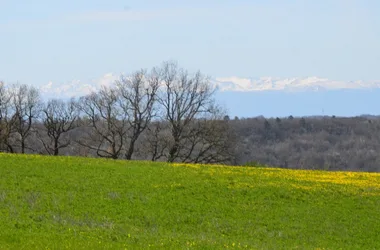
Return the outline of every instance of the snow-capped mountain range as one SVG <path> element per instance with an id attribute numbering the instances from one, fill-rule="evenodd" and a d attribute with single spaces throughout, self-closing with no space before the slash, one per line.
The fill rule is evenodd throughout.
<path id="1" fill-rule="evenodd" d="M 311 77 L 301 77 L 287 78 L 269 77 L 251 78 L 229 77 L 220 77 L 211 79 L 211 82 L 217 86 L 218 91 L 225 92 L 250 92 L 273 91 L 298 92 L 311 91 L 323 91 L 349 89 L 380 89 L 380 81 L 342 81 L 330 80 L 325 78 Z M 115 81 L 119 79 L 119 75 L 109 73 L 98 79 L 92 80 L 85 82 L 79 80 L 75 80 L 67 83 L 56 83 L 50 82 L 47 84 L 40 87 L 43 96 L 50 98 L 52 97 L 65 98 L 75 96 L 82 96 L 97 90 L 102 86 L 112 86 Z"/>
<path id="2" fill-rule="evenodd" d="M 217 101 L 226 111 L 232 117 L 253 117 L 262 115 L 266 117 L 278 117 L 320 115 L 351 116 L 355 116 L 365 114 L 376 115 L 380 115 L 380 81 L 339 81 L 316 77 L 300 77 L 286 78 L 270 77 L 252 78 L 230 77 L 219 77 L 211 79 L 211 83 L 218 88 L 215 97 Z M 44 85 L 40 85 L 41 96 L 44 101 L 54 98 L 65 99 L 84 96 L 98 90 L 103 86 L 113 86 L 116 81 L 120 79 L 120 75 L 110 73 L 98 78 L 86 81 L 75 80 L 65 83 L 49 82 Z"/>
<path id="3" fill-rule="evenodd" d="M 98 90 L 103 86 L 112 86 L 120 77 L 114 74 L 109 73 L 98 79 L 94 79 L 87 82 L 85 82 L 78 80 L 73 80 L 73 81 L 61 84 L 62 83 L 54 83 L 50 81 L 48 84 L 40 86 L 40 90 L 44 98 L 65 98 L 78 97 L 86 95 Z"/>
<path id="4" fill-rule="evenodd" d="M 215 81 L 221 91 L 286 91 L 290 92 L 297 91 L 318 91 L 327 90 L 350 89 L 369 89 L 380 88 L 380 81 L 370 81 L 366 82 L 362 81 L 347 81 L 349 82 L 330 80 L 325 78 L 311 77 L 304 77 L 284 78 L 272 77 L 250 78 L 228 77 L 226 78 L 216 78 Z"/>

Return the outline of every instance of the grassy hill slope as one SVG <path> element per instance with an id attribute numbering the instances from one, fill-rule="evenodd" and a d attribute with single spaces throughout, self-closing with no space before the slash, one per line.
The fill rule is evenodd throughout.
<path id="1" fill-rule="evenodd" d="M 190 248 L 213 249 L 226 248 L 247 249 L 380 249 L 380 174 L 312 171 L 235 167 L 189 165 L 143 162 L 133 162 L 67 157 L 52 157 L 0 154 L 0 248 L 25 249 L 41 248 L 60 249 L 186 249 Z"/>

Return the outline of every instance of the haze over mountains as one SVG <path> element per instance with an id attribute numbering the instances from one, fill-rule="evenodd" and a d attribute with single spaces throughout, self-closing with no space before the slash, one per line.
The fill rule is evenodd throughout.
<path id="1" fill-rule="evenodd" d="M 216 99 L 227 109 L 230 116 L 245 117 L 250 117 L 262 115 L 269 117 L 286 117 L 290 115 L 297 116 L 325 115 L 348 116 L 353 116 L 365 114 L 377 115 L 380 114 L 380 81 L 342 81 L 330 80 L 325 78 L 311 77 L 280 78 L 276 77 L 244 78 L 232 76 L 234 77 L 219 77 L 211 79 L 212 83 L 216 85 L 218 89 L 216 95 Z M 94 79 L 87 82 L 76 80 L 64 84 L 50 82 L 40 87 L 44 99 L 55 98 L 69 98 L 73 96 L 80 96 L 85 95 L 97 90 L 102 86 L 112 86 L 115 80 L 119 79 L 119 75 L 110 73 L 98 79 Z"/>
<path id="2" fill-rule="evenodd" d="M 294 92 L 305 91 L 324 91 L 350 89 L 376 89 L 380 88 L 380 80 L 376 81 L 339 81 L 316 77 L 299 77 L 287 78 L 271 77 L 249 78 L 234 77 L 219 77 L 211 79 L 212 83 L 215 84 L 220 92 L 231 91 L 241 92 L 270 91 Z M 49 82 L 48 84 L 41 86 L 42 92 L 47 95 L 58 95 L 65 97 L 83 95 L 99 89 L 101 85 L 108 86 L 113 85 L 114 81 L 119 79 L 119 76 L 115 74 L 109 73 L 100 78 L 85 82 L 78 80 L 74 80 L 68 83 L 60 84 Z"/>
<path id="3" fill-rule="evenodd" d="M 227 77 L 225 78 L 216 78 L 214 82 L 219 86 L 221 91 L 275 91 L 273 90 L 282 91 L 287 91 L 291 92 L 298 91 L 319 91 L 326 90 L 349 89 L 371 89 L 380 88 L 380 81 L 370 81 L 366 82 L 362 81 L 351 81 L 347 82 L 330 80 L 325 78 L 309 77 L 300 78 L 302 77 L 286 78 L 271 77 L 251 78 Z"/>

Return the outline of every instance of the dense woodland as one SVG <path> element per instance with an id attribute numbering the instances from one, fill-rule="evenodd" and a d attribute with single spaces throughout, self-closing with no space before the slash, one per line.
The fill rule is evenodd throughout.
<path id="1" fill-rule="evenodd" d="M 310 169 L 337 170 L 370 171 L 380 172 L 380 117 L 371 116 L 349 117 L 299 117 L 295 118 L 291 116 L 286 118 L 278 118 L 266 119 L 262 117 L 236 120 L 230 121 L 231 127 L 236 135 L 238 143 L 235 150 L 236 164 L 244 164 L 248 162 L 265 164 L 287 168 Z"/>
<path id="2" fill-rule="evenodd" d="M 372 116 L 366 116 L 346 118 L 332 117 L 292 117 L 267 119 L 262 117 L 240 119 L 236 117 L 232 119 L 214 100 L 215 91 L 208 78 L 199 72 L 190 74 L 173 62 L 166 62 L 150 71 L 144 70 L 137 71 L 129 76 L 123 76 L 111 87 L 104 87 L 98 91 L 76 99 L 64 100 L 54 99 L 43 102 L 39 90 L 29 85 L 0 83 L 0 151 L 11 153 L 26 153 L 56 155 L 75 155 L 89 157 L 101 157 L 115 159 L 129 159 L 175 162 L 210 163 L 257 166 L 264 165 L 292 168 L 335 170 L 380 171 L 380 118 Z"/>

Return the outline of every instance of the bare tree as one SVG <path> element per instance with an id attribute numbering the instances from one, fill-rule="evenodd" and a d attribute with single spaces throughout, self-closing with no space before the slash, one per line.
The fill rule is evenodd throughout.
<path id="1" fill-rule="evenodd" d="M 4 141 L 5 132 L 6 128 L 6 124 L 5 121 L 7 117 L 7 107 L 9 104 L 9 99 L 6 92 L 4 84 L 1 80 L 0 82 L 0 142 L 1 146 L 3 145 Z"/>
<path id="2" fill-rule="evenodd" d="M 134 152 L 136 142 L 141 134 L 148 126 L 155 114 L 155 109 L 156 93 L 158 89 L 160 81 L 160 76 L 154 69 L 148 74 L 146 70 L 141 70 L 134 73 L 129 77 L 122 76 L 120 81 L 117 82 L 117 89 L 120 94 L 120 100 L 123 110 L 127 116 L 128 130 L 126 141 L 128 141 L 126 148 L 125 158 L 129 160 L 131 159 Z"/>
<path id="3" fill-rule="evenodd" d="M 193 151 L 190 147 L 190 152 L 186 145 L 190 138 L 194 137 L 198 140 L 202 134 L 201 127 L 194 127 L 194 121 L 200 119 L 205 119 L 215 111 L 214 99 L 213 97 L 215 90 L 210 83 L 209 78 L 204 76 L 199 72 L 192 76 L 186 71 L 178 67 L 176 63 L 172 62 L 165 62 L 161 70 L 161 74 L 163 81 L 163 87 L 160 92 L 158 100 L 162 106 L 165 120 L 170 124 L 172 142 L 169 149 L 168 156 L 168 161 L 171 162 L 178 160 L 183 161 L 194 161 L 194 158 L 190 159 Z M 197 145 L 199 143 L 193 140 L 193 144 Z"/>
<path id="4" fill-rule="evenodd" d="M 142 136 L 143 139 L 138 148 L 138 150 L 143 159 L 148 159 L 152 161 L 156 161 L 167 158 L 167 153 L 170 143 L 170 130 L 168 129 L 167 122 L 161 120 L 157 121 L 152 121 Z"/>
<path id="5" fill-rule="evenodd" d="M 89 121 L 86 125 L 90 128 L 85 130 L 87 132 L 85 136 L 77 140 L 77 143 L 83 146 L 94 150 L 99 157 L 111 158 L 115 159 L 119 158 L 123 151 L 124 139 L 127 132 L 127 116 L 119 104 L 120 104 L 119 99 L 118 92 L 114 89 L 103 87 L 100 91 L 81 98 L 80 101 L 79 107 L 85 116 L 84 121 Z"/>
<path id="6" fill-rule="evenodd" d="M 59 154 L 59 150 L 66 147 L 70 145 L 71 141 L 67 134 L 69 132 L 77 127 L 78 112 L 76 103 L 74 99 L 65 102 L 61 100 L 56 99 L 52 99 L 47 102 L 42 111 L 43 113 L 43 123 L 45 132 L 48 136 L 48 140 L 44 139 L 39 131 L 39 138 L 45 149 L 48 154 L 56 156 Z"/>
<path id="7" fill-rule="evenodd" d="M 2 150 L 13 153 L 14 151 L 11 141 L 10 142 L 12 130 L 14 127 L 15 120 L 12 114 L 11 113 L 11 96 L 9 92 L 5 87 L 5 84 L 2 82 L 0 82 L 0 145 Z"/>
<path id="8" fill-rule="evenodd" d="M 178 159 L 183 162 L 204 163 L 232 163 L 234 159 L 235 137 L 233 134 L 228 122 L 224 120 L 224 113 L 218 110 L 214 110 L 209 117 L 202 119 L 197 119 L 191 122 L 191 124 L 186 129 L 187 133 L 183 140 L 181 153 L 179 154 Z"/>
<path id="9" fill-rule="evenodd" d="M 13 119 L 15 120 L 14 124 L 14 131 L 17 137 L 16 140 L 21 150 L 21 153 L 25 153 L 26 145 L 26 139 L 31 135 L 31 131 L 32 125 L 35 119 L 39 116 L 41 109 L 41 103 L 39 91 L 34 87 L 23 84 L 14 84 L 10 90 L 11 92 L 12 103 L 13 113 L 14 111 Z"/>

